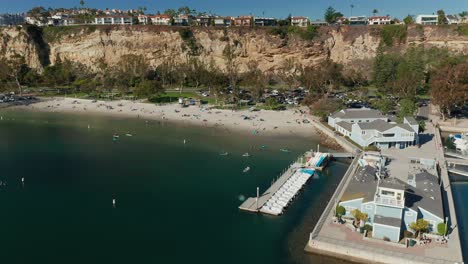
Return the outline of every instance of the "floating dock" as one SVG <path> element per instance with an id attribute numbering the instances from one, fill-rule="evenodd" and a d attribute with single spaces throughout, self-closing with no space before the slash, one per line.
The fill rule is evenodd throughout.
<path id="1" fill-rule="evenodd" d="M 309 152 L 306 155 L 307 162 L 298 161 L 291 164 L 287 170 L 281 175 L 279 179 L 272 184 L 260 197 L 258 187 L 257 189 L 257 197 L 250 197 L 239 206 L 239 209 L 244 211 L 268 214 L 273 215 L 281 215 L 309 179 L 315 174 L 316 170 L 323 168 L 327 164 L 329 153 Z"/>

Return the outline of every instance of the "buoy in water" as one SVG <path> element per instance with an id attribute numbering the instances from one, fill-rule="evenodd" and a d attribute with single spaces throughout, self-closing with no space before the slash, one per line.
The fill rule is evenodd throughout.
<path id="1" fill-rule="evenodd" d="M 21 180 L 22 182 L 23 184 L 24 182 L 24 178 L 23 176 Z"/>
<path id="2" fill-rule="evenodd" d="M 186 144 L 186 140 L 184 138 L 183 143 L 184 144 Z"/>
<path id="3" fill-rule="evenodd" d="M 112 202 L 112 203 L 115 208 L 116 203 L 116 199 L 113 199 Z"/>

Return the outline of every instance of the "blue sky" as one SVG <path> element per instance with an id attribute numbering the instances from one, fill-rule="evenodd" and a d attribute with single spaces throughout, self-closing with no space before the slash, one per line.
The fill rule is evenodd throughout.
<path id="1" fill-rule="evenodd" d="M 279 17 L 285 17 L 289 14 L 307 16 L 314 19 L 323 17 L 324 9 L 331 6 L 348 16 L 351 14 L 350 5 L 354 4 L 353 15 L 371 15 L 374 8 L 380 10 L 379 14 L 384 15 L 389 14 L 395 17 L 403 17 L 409 14 L 430 14 L 434 13 L 439 9 L 444 9 L 447 14 L 456 13 L 468 10 L 468 0 L 167 0 L 163 1 L 153 0 L 85 0 L 87 6 L 95 8 L 105 9 L 106 7 L 111 8 L 125 9 L 136 8 L 140 6 L 146 6 L 148 9 L 147 13 L 154 13 L 158 10 L 162 11 L 168 8 L 176 8 L 186 5 L 201 11 L 209 11 L 221 15 L 232 15 L 234 16 L 246 14 L 261 15 Z M 9 12 L 24 12 L 35 6 L 54 7 L 73 7 L 79 5 L 79 0 L 0 0 L 0 13 Z"/>

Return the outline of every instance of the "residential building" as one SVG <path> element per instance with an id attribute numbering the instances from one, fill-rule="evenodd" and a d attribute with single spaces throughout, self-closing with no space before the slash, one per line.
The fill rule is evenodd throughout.
<path id="1" fill-rule="evenodd" d="M 132 25 L 133 23 L 133 17 L 129 16 L 121 15 L 114 15 L 110 16 L 99 16 L 95 18 L 95 24 L 100 25 Z"/>
<path id="2" fill-rule="evenodd" d="M 438 15 L 418 15 L 415 20 L 416 25 L 417 24 L 426 25 L 437 25 L 438 23 Z"/>
<path id="3" fill-rule="evenodd" d="M 234 19 L 234 25 L 237 26 L 252 26 L 252 20 L 253 20 L 252 16 L 239 16 L 235 18 Z"/>
<path id="4" fill-rule="evenodd" d="M 61 25 L 65 26 L 69 26 L 76 25 L 78 23 L 75 18 L 71 17 L 66 17 L 68 18 L 63 18 L 61 21 Z"/>
<path id="5" fill-rule="evenodd" d="M 5 26 L 16 25 L 25 23 L 25 18 L 24 14 L 0 14 L 0 26 Z"/>
<path id="6" fill-rule="evenodd" d="M 395 147 L 398 148 L 404 148 L 419 144 L 419 124 L 413 117 L 405 117 L 402 124 L 398 124 L 393 122 L 389 122 L 389 117 L 383 115 L 380 111 L 364 108 L 360 109 L 347 109 L 336 112 L 328 117 L 328 124 L 341 134 L 348 137 L 357 144 L 364 147 L 374 146 L 383 149 Z"/>
<path id="7" fill-rule="evenodd" d="M 295 16 L 291 17 L 291 25 L 294 26 L 302 27 L 306 27 L 308 26 L 310 21 L 309 18 L 301 16 Z"/>
<path id="8" fill-rule="evenodd" d="M 446 18 L 448 24 L 459 24 L 460 22 L 459 17 L 458 19 L 457 15 L 447 15 Z"/>
<path id="9" fill-rule="evenodd" d="M 341 17 L 337 19 L 335 23 L 335 24 L 340 25 L 345 24 L 345 22 L 349 19 L 345 17 Z"/>
<path id="10" fill-rule="evenodd" d="M 369 216 L 361 226 L 368 224 L 372 226 L 372 238 L 398 243 L 406 230 L 413 232 L 410 225 L 419 219 L 423 219 L 429 222 L 429 233 L 437 233 L 437 227 L 440 223 L 444 223 L 444 212 L 440 185 L 435 160 L 427 159 L 412 159 L 409 164 L 400 164 L 404 166 L 410 166 L 411 168 L 406 175 L 387 176 L 386 166 L 387 158 L 377 153 L 371 154 L 366 153 L 359 163 L 360 167 L 352 179 L 340 200 L 339 205 L 347 209 L 343 219 L 353 219 L 353 211 L 357 209 Z"/>
<path id="11" fill-rule="evenodd" d="M 211 26 L 212 22 L 214 18 L 210 16 L 200 16 L 196 18 L 197 25 L 199 26 L 203 26 L 208 27 L 206 26 Z"/>
<path id="12" fill-rule="evenodd" d="M 367 17 L 365 16 L 352 16 L 348 18 L 349 24 L 350 25 L 367 25 L 368 21 Z"/>
<path id="13" fill-rule="evenodd" d="M 150 18 L 153 25 L 164 25 L 166 26 L 171 25 L 171 21 L 172 17 L 170 15 L 162 14 L 163 15 L 159 15 L 151 16 Z"/>
<path id="14" fill-rule="evenodd" d="M 138 23 L 141 24 L 146 25 L 151 23 L 151 17 L 147 15 L 141 14 L 138 17 Z"/>
<path id="15" fill-rule="evenodd" d="M 313 20 L 315 21 L 310 21 L 310 23 L 308 24 L 315 26 L 325 26 L 329 25 L 328 22 L 320 20 Z"/>
<path id="16" fill-rule="evenodd" d="M 254 17 L 254 22 L 255 26 L 276 26 L 277 24 L 277 20 L 275 18 L 257 17 L 255 19 Z"/>
<path id="17" fill-rule="evenodd" d="M 32 25 L 41 26 L 43 26 L 47 25 L 48 21 L 46 18 L 30 16 L 31 15 L 27 15 L 25 19 L 26 23 Z"/>
<path id="18" fill-rule="evenodd" d="M 218 17 L 214 18 L 214 25 L 217 26 L 231 26 L 233 23 L 233 19 L 230 17 Z"/>
<path id="19" fill-rule="evenodd" d="M 174 20 L 173 25 L 178 26 L 187 26 L 191 25 L 191 24 L 193 20 L 193 16 L 184 14 L 183 15 L 179 15 L 175 17 L 174 16 Z"/>
<path id="20" fill-rule="evenodd" d="M 373 16 L 368 18 L 368 24 L 371 25 L 386 25 L 391 24 L 391 18 L 388 16 Z"/>

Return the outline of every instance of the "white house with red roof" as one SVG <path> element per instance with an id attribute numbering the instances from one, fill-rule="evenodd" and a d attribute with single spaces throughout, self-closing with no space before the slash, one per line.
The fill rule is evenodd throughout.
<path id="1" fill-rule="evenodd" d="M 371 25 L 386 25 L 391 24 L 391 18 L 388 16 L 373 16 L 368 18 L 368 24 Z"/>
<path id="2" fill-rule="evenodd" d="M 294 26 L 303 27 L 307 27 L 309 25 L 310 19 L 306 17 L 300 16 L 295 16 L 291 17 L 291 25 Z"/>

